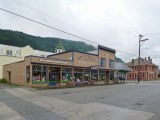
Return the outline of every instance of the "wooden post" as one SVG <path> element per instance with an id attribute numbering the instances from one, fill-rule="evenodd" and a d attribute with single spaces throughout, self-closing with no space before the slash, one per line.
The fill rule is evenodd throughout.
<path id="1" fill-rule="evenodd" d="M 90 82 L 91 80 L 91 69 L 90 71 Z"/>
<path id="2" fill-rule="evenodd" d="M 84 68 L 82 71 L 82 81 L 84 81 Z"/>
<path id="3" fill-rule="evenodd" d="M 106 71 L 106 83 L 109 84 L 109 71 Z"/>
<path id="4" fill-rule="evenodd" d="M 46 73 L 47 71 L 46 75 L 46 79 L 49 85 L 49 66 L 46 66 Z"/>
<path id="5" fill-rule="evenodd" d="M 74 68 L 72 66 L 72 82 L 74 82 Z"/>
<path id="6" fill-rule="evenodd" d="M 98 83 L 99 81 L 99 69 L 98 71 Z"/>
<path id="7" fill-rule="evenodd" d="M 60 88 L 62 85 L 62 67 L 60 67 Z"/>
<path id="8" fill-rule="evenodd" d="M 32 86 L 32 64 L 30 64 L 30 89 Z"/>

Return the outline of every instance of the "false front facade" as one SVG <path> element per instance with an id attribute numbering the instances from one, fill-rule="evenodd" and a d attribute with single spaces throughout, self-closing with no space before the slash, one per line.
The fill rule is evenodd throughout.
<path id="1" fill-rule="evenodd" d="M 69 51 L 56 54 L 46 57 L 28 56 L 22 61 L 10 64 L 4 65 L 4 69 L 3 73 L 4 77 L 5 78 L 11 83 L 22 84 L 20 85 L 37 86 L 60 86 L 73 85 L 100 84 L 107 84 L 109 83 L 110 71 L 114 71 L 115 55 L 115 50 L 102 46 L 98 46 L 97 54 L 87 53 L 76 51 Z M 15 69 L 18 68 L 20 69 Z"/>

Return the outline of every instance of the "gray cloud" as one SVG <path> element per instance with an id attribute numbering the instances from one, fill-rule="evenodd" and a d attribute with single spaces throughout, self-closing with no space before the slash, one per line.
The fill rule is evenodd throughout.
<path id="1" fill-rule="evenodd" d="M 149 38 L 150 40 L 143 44 L 143 48 L 148 47 L 148 49 L 142 49 L 142 57 L 145 57 L 159 55 L 160 49 L 159 39 L 160 35 L 156 34 L 148 35 L 146 34 L 156 33 L 160 32 L 160 17 L 158 13 L 160 10 L 160 1 L 156 0 L 120 0 L 80 0 L 44 0 L 23 0 L 19 1 L 33 8 L 40 10 L 48 15 L 65 22 L 73 26 L 76 26 L 77 28 L 72 27 L 54 19 L 49 18 L 41 14 L 24 7 L 18 4 L 12 0 L 0 0 L 0 7 L 17 13 L 36 20 L 49 25 L 57 28 L 85 38 L 109 47 L 113 47 L 113 48 L 129 53 L 137 55 L 133 56 L 123 53 L 117 52 L 117 56 L 125 60 L 126 62 L 134 58 L 138 57 L 138 35 L 143 34 L 145 38 Z M 76 38 L 70 36 L 42 26 L 36 24 L 9 14 L 2 11 L 0 11 L 0 16 L 1 20 L 0 25 L 2 29 L 9 29 L 21 31 L 25 32 L 29 34 L 40 36 L 51 36 L 62 37 L 68 39 L 72 39 L 76 40 Z M 154 62 L 159 65 L 160 63 L 158 59 L 153 59 Z M 76 28 L 82 29 L 82 31 Z"/>

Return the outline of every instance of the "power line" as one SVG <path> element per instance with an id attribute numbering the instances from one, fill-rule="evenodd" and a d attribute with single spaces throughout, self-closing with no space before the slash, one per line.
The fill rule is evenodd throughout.
<path id="1" fill-rule="evenodd" d="M 23 3 L 16 0 L 13 0 L 11 1 L 15 2 L 20 5 L 32 10 L 41 14 L 55 20 L 63 23 L 64 24 L 65 24 L 73 28 L 75 28 L 83 32 L 91 35 L 96 37 L 97 38 L 101 40 L 105 40 L 102 38 L 100 38 L 100 37 L 87 32 L 81 29 L 71 25 L 65 22 L 54 17 L 48 15 L 43 12 L 42 12 L 39 10 L 31 7 Z M 135 52 L 137 52 L 137 51 L 129 48 L 125 46 L 126 48 Z M 110 42 L 108 43 L 113 45 L 116 43 L 111 42 L 113 43 Z M 115 44 L 120 44 L 118 43 L 117 43 Z M 135 39 L 135 36 L 134 37 Z M 132 39 L 132 38 L 131 37 L 131 39 Z"/>
<path id="2" fill-rule="evenodd" d="M 79 30 L 85 33 L 89 34 L 98 38 L 102 40 L 105 40 L 97 36 L 83 30 L 79 28 L 69 24 L 63 21 L 49 15 L 45 14 L 46 13 L 39 11 L 41 10 L 36 9 L 24 4 L 25 3 L 20 2 L 16 0 L 11 0 L 27 8 L 37 12 L 43 15 L 55 20 L 63 23 L 64 24 L 65 24 L 71 27 Z"/>
<path id="3" fill-rule="evenodd" d="M 116 50 L 116 51 L 126 54 L 133 56 L 138 56 L 136 55 L 125 52 L 118 50 Z"/>
<path id="4" fill-rule="evenodd" d="M 83 40 L 96 44 L 100 44 L 99 43 L 95 42 L 92 41 L 79 36 L 69 33 L 59 29 L 53 27 L 43 23 L 37 21 L 29 18 L 15 13 L 2 8 L 0 8 L 0 10 L 4 11 L 11 14 L 22 18 L 33 22 L 41 25 L 47 27 L 58 31 L 69 35 Z M 130 54 L 128 55 L 137 56 L 126 52 L 125 52 L 115 49 L 115 50 L 125 54 Z"/>
<path id="5" fill-rule="evenodd" d="M 25 17 L 21 15 L 15 13 L 4 9 L 2 8 L 0 8 L 0 10 L 4 11 L 17 16 L 28 20 L 36 23 L 47 27 L 58 31 L 72 36 L 86 41 L 93 43 L 98 44 L 98 43 L 92 41 L 78 36 L 64 31 L 53 27 L 43 23 L 37 21 L 29 18 L 27 17 Z"/>

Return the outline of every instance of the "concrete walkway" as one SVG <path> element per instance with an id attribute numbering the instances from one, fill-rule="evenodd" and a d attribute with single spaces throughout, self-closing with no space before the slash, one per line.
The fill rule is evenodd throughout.
<path id="1" fill-rule="evenodd" d="M 25 89 L 21 88 L 17 88 L 13 89 L 6 89 L 4 90 L 11 94 L 22 99 L 30 102 L 49 110 L 67 119 L 68 120 L 147 120 L 151 119 L 154 114 L 153 113 L 130 110 L 125 108 L 117 107 L 109 105 L 96 102 L 84 104 L 79 104 L 51 97 L 43 96 L 33 92 L 31 92 Z"/>
<path id="2" fill-rule="evenodd" d="M 4 103 L 0 102 L 0 120 L 25 120 L 22 116 L 12 109 L 6 105 Z"/>

